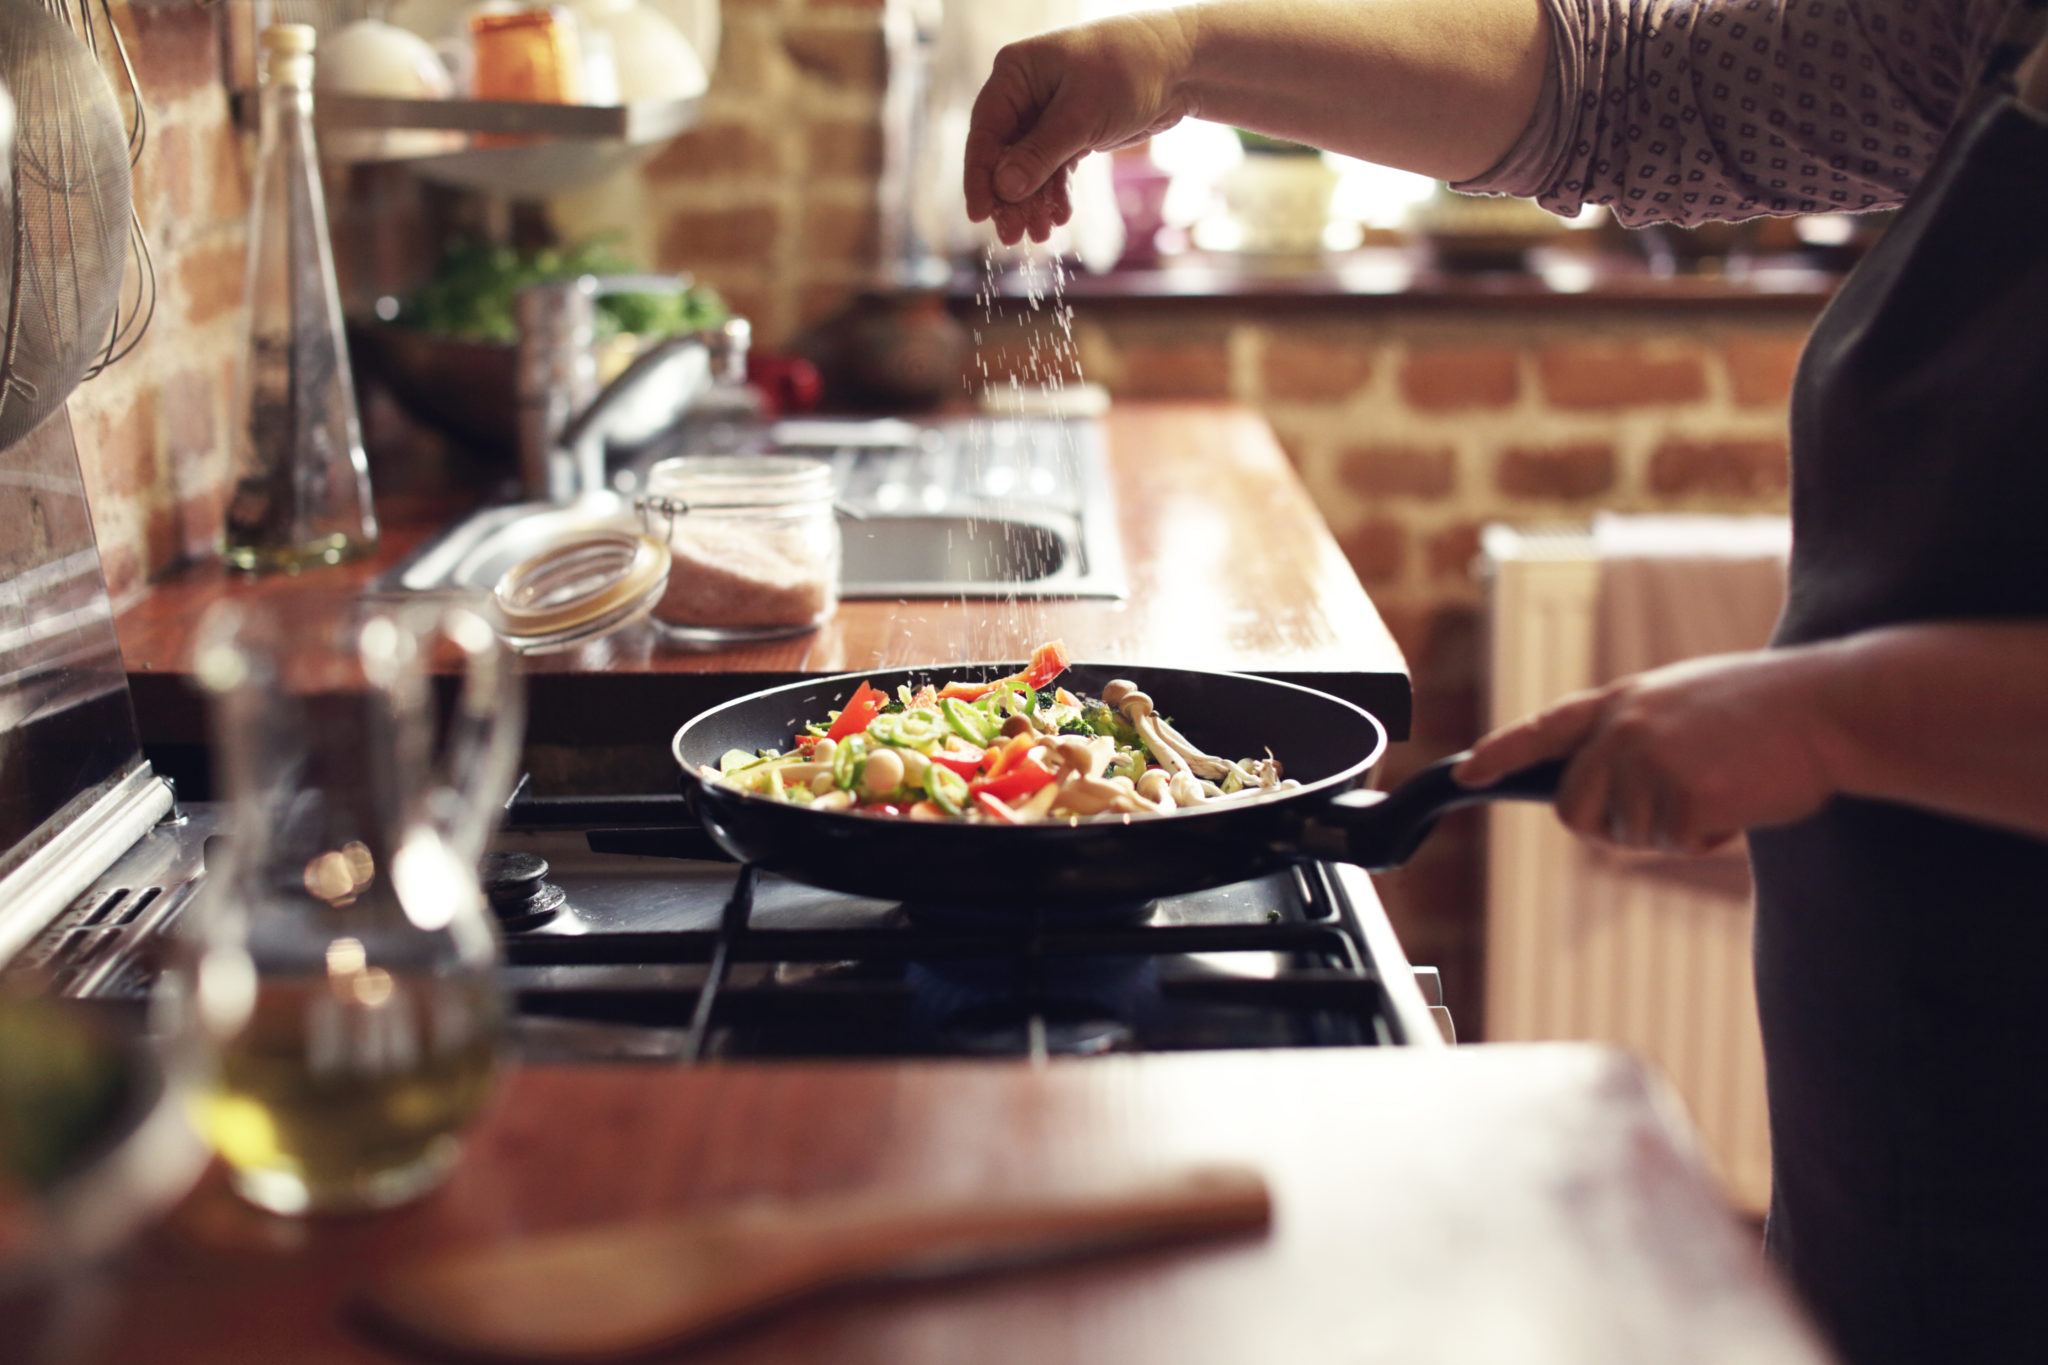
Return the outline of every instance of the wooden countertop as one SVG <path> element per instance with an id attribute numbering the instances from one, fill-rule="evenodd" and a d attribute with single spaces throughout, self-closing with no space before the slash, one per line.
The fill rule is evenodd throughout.
<path id="1" fill-rule="evenodd" d="M 350 1291 L 395 1256 L 424 1246 L 489 1241 L 743 1199 L 860 1190 L 929 1194 L 1010 1193 L 1210 1161 L 1247 1162 L 1266 1173 L 1277 1209 L 1270 1236 L 920 1289 L 868 1290 L 794 1308 L 688 1353 L 691 1362 L 1112 1363 L 1512 1362 L 1516 1365 L 1793 1365 L 1827 1358 L 1760 1260 L 1753 1235 L 1724 1212 L 1667 1105 L 1634 1064 L 1592 1046 L 1552 1044 L 1422 1052 L 1373 1049 L 1107 1058 L 1065 1062 L 530 1069 L 516 1075 L 448 1186 L 414 1207 L 375 1217 L 289 1223 L 247 1210 L 211 1178 L 116 1267 L 92 1348 L 65 1361 L 374 1363 L 396 1358 L 358 1332 L 344 1312 Z"/>
<path id="2" fill-rule="evenodd" d="M 1407 664 L 1262 418 L 1238 404 L 1124 404 L 1111 410 L 1104 429 L 1130 582 L 1128 601 L 847 601 L 821 630 L 800 639 L 698 654 L 663 647 L 648 631 L 632 631 L 570 652 L 530 660 L 530 741 L 570 746 L 664 744 L 680 720 L 711 704 L 803 674 L 1020 659 L 1044 639 L 1063 638 L 1075 659 L 1256 672 L 1320 687 L 1373 710 L 1397 740 L 1409 732 Z M 204 714 L 186 682 L 193 628 L 205 606 L 220 597 L 280 595 L 308 585 L 346 587 L 363 584 L 419 541 L 428 528 L 398 520 L 387 527 L 386 543 L 373 559 L 290 578 L 247 579 L 209 565 L 166 580 L 118 617 L 117 625 L 145 744 L 198 745 L 204 742 Z"/>

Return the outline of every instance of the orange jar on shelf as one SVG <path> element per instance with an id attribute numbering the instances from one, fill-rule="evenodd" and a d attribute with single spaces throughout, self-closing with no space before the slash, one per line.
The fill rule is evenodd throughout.
<path id="1" fill-rule="evenodd" d="M 473 96 L 480 100 L 556 103 L 581 103 L 584 95 L 581 50 L 573 17 L 565 9 L 544 7 L 508 13 L 480 14 L 469 19 L 474 62 Z"/>

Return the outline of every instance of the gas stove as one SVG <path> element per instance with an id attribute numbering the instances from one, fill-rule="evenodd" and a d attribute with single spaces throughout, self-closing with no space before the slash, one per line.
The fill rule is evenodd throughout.
<path id="1" fill-rule="evenodd" d="M 939 903 L 914 907 L 824 891 L 728 861 L 691 822 L 680 797 L 536 798 L 521 793 L 484 864 L 485 883 L 503 930 L 514 1047 L 530 1061 L 567 1061 L 938 1056 L 1046 1056 L 1189 1049 L 1440 1044 L 1448 1031 L 1433 970 L 1409 965 L 1365 873 L 1343 864 L 1310 863 L 1258 880 L 1075 917 L 1054 906 L 1008 915 Z M 137 1002 L 146 997 L 166 936 L 195 894 L 225 809 L 191 803 L 139 841 L 14 958 L 10 972 L 33 972 L 56 993 Z"/>

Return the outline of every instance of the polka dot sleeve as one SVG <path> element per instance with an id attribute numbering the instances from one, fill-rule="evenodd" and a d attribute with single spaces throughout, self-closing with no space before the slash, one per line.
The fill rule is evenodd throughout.
<path id="1" fill-rule="evenodd" d="M 1531 124 L 1500 164 L 1458 190 L 1523 195 L 1568 216 L 1587 203 L 1607 204 L 1622 222 L 1737 220 L 1768 214 L 1871 210 L 1895 206 L 1913 188 L 1964 102 L 1984 75 L 2021 0 L 1542 0 L 1553 28 L 1553 59 Z"/>

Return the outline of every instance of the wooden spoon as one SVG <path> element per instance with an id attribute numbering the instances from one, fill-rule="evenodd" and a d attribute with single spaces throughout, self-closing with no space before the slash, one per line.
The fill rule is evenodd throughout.
<path id="1" fill-rule="evenodd" d="M 416 1341 L 470 1358 L 524 1361 L 613 1359 L 644 1354 L 829 1288 L 882 1280 L 931 1280 L 1263 1228 L 1271 1222 L 1270 1195 L 1256 1171 L 1228 1167 L 1187 1171 L 1171 1179 L 1078 1194 L 917 1204 L 870 1194 L 778 1204 L 760 1204 L 425 1255 L 400 1265 L 367 1291 L 367 1306 L 383 1324 Z"/>

